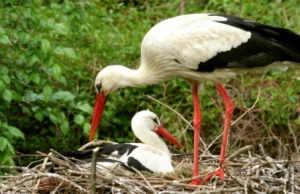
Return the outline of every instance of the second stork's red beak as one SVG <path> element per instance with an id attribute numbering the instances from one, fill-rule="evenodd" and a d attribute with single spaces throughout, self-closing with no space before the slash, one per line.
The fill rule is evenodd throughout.
<path id="1" fill-rule="evenodd" d="M 92 117 L 91 129 L 90 130 L 89 141 L 92 141 L 94 138 L 95 134 L 97 130 L 97 128 L 100 122 L 101 118 L 105 105 L 107 97 L 103 92 L 100 92 L 96 97 L 96 101 L 94 107 L 94 109 Z"/>
<path id="2" fill-rule="evenodd" d="M 175 145 L 180 148 L 181 148 L 185 147 L 174 137 L 162 126 L 158 126 L 156 130 L 154 131 L 158 134 L 162 136 L 168 140 L 169 142 Z"/>

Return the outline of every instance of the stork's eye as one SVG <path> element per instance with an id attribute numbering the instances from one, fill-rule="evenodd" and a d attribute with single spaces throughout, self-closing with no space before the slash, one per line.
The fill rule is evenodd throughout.
<path id="1" fill-rule="evenodd" d="M 102 87 L 102 84 L 100 83 L 98 84 L 96 84 L 96 88 L 98 92 L 99 93 Z"/>
<path id="2" fill-rule="evenodd" d="M 152 118 L 153 122 L 157 124 L 158 126 L 159 123 L 158 118 Z"/>

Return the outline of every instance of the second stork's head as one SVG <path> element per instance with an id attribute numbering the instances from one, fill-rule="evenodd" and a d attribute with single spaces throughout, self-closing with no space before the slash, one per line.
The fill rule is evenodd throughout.
<path id="1" fill-rule="evenodd" d="M 159 138 L 158 134 L 159 135 L 163 137 L 171 143 L 175 145 L 180 148 L 184 148 L 183 147 L 178 140 L 169 133 L 163 126 L 158 118 L 156 114 L 148 110 L 143 110 L 135 114 L 131 121 L 131 126 L 134 133 L 137 138 L 144 143 L 156 147 L 162 146 L 167 148 L 163 141 Z"/>
<path id="2" fill-rule="evenodd" d="M 96 91 L 97 93 L 96 100 L 93 113 L 90 133 L 89 140 L 93 140 L 102 116 L 107 98 L 108 98 L 109 94 L 119 88 L 121 88 L 129 86 L 133 86 L 135 82 L 136 70 L 132 70 L 124 66 L 120 65 L 112 65 L 106 67 L 99 72 L 96 77 L 94 85 L 95 85 Z"/>

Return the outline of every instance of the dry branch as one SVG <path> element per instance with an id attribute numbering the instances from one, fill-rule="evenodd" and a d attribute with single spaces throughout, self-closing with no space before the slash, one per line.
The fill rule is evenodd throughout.
<path id="1" fill-rule="evenodd" d="M 227 159 L 235 162 L 227 163 L 225 167 L 226 171 L 225 179 L 223 184 L 217 177 L 203 185 L 196 186 L 188 184 L 194 179 L 200 179 L 213 170 L 217 165 L 218 157 L 211 155 L 203 155 L 200 165 L 201 170 L 199 177 L 190 178 L 192 173 L 192 163 L 186 162 L 192 160 L 185 160 L 181 157 L 181 161 L 173 161 L 176 172 L 164 175 L 160 174 L 152 174 L 136 171 L 136 175 L 131 176 L 127 176 L 116 171 L 102 171 L 98 169 L 91 171 L 91 167 L 84 165 L 53 150 L 51 150 L 51 154 L 45 154 L 39 152 L 39 156 L 44 158 L 37 165 L 31 168 L 1 166 L 1 168 L 12 169 L 16 169 L 21 172 L 12 176 L 3 175 L 1 178 L 6 179 L 0 183 L 0 193 L 83 193 L 132 193 L 136 194 L 145 193 L 196 193 L 200 194 L 213 193 L 238 193 L 242 194 L 251 193 L 296 193 L 300 191 L 300 177 L 295 167 L 300 164 L 300 161 L 294 160 L 277 160 L 268 158 L 263 150 L 262 156 L 256 153 L 252 153 L 252 146 L 247 146 L 230 155 Z M 96 141 L 86 146 L 85 148 L 91 147 L 97 143 Z M 183 157 L 194 157 L 191 155 L 183 155 Z M 250 154 L 242 154 L 246 151 Z M 97 162 L 93 162 L 94 166 Z"/>

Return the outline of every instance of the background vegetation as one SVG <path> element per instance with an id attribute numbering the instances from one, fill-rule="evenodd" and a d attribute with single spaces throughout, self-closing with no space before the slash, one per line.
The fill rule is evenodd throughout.
<path id="1" fill-rule="evenodd" d="M 240 16 L 275 26 L 285 27 L 300 33 L 300 7 L 297 1 L 268 0 L 263 1 L 217 0 L 176 0 L 172 1 L 162 0 L 145 1 L 141 0 L 124 1 L 120 0 L 113 1 L 107 0 L 98 1 L 88 0 L 71 1 L 67 0 L 26 0 L 22 1 L 2 0 L 0 4 L 0 111 L 0 165 L 26 165 L 34 159 L 34 154 L 37 150 L 47 152 L 50 147 L 63 152 L 76 148 L 87 141 L 95 92 L 93 85 L 94 78 L 99 69 L 110 64 L 124 64 L 130 67 L 137 67 L 139 63 L 141 42 L 144 35 L 153 25 L 162 20 L 177 15 L 191 13 L 213 12 Z M 300 112 L 300 71 L 295 68 L 283 73 L 275 71 L 258 75 L 243 75 L 234 80 L 229 80 L 226 85 L 235 104 L 234 120 L 248 110 L 247 114 L 232 126 L 231 151 L 246 144 L 263 143 L 276 157 L 282 157 L 299 146 Z M 134 140 L 130 128 L 130 118 L 139 110 L 148 108 L 160 115 L 166 127 L 176 135 L 191 151 L 193 131 L 174 113 L 143 95 L 147 94 L 171 106 L 191 122 L 192 118 L 192 103 L 189 86 L 183 80 L 174 80 L 159 85 L 136 89 L 130 88 L 117 91 L 110 96 L 103 117 L 98 138 L 109 139 L 119 142 L 130 142 Z M 202 136 L 206 142 L 210 142 L 222 131 L 223 115 L 223 104 L 212 83 L 204 83 L 205 88 L 200 94 L 203 113 Z M 211 151 L 218 154 L 220 139 L 213 144 Z M 259 100 L 255 107 L 249 110 L 257 99 L 259 93 Z M 186 128 L 188 133 L 182 133 Z"/>

